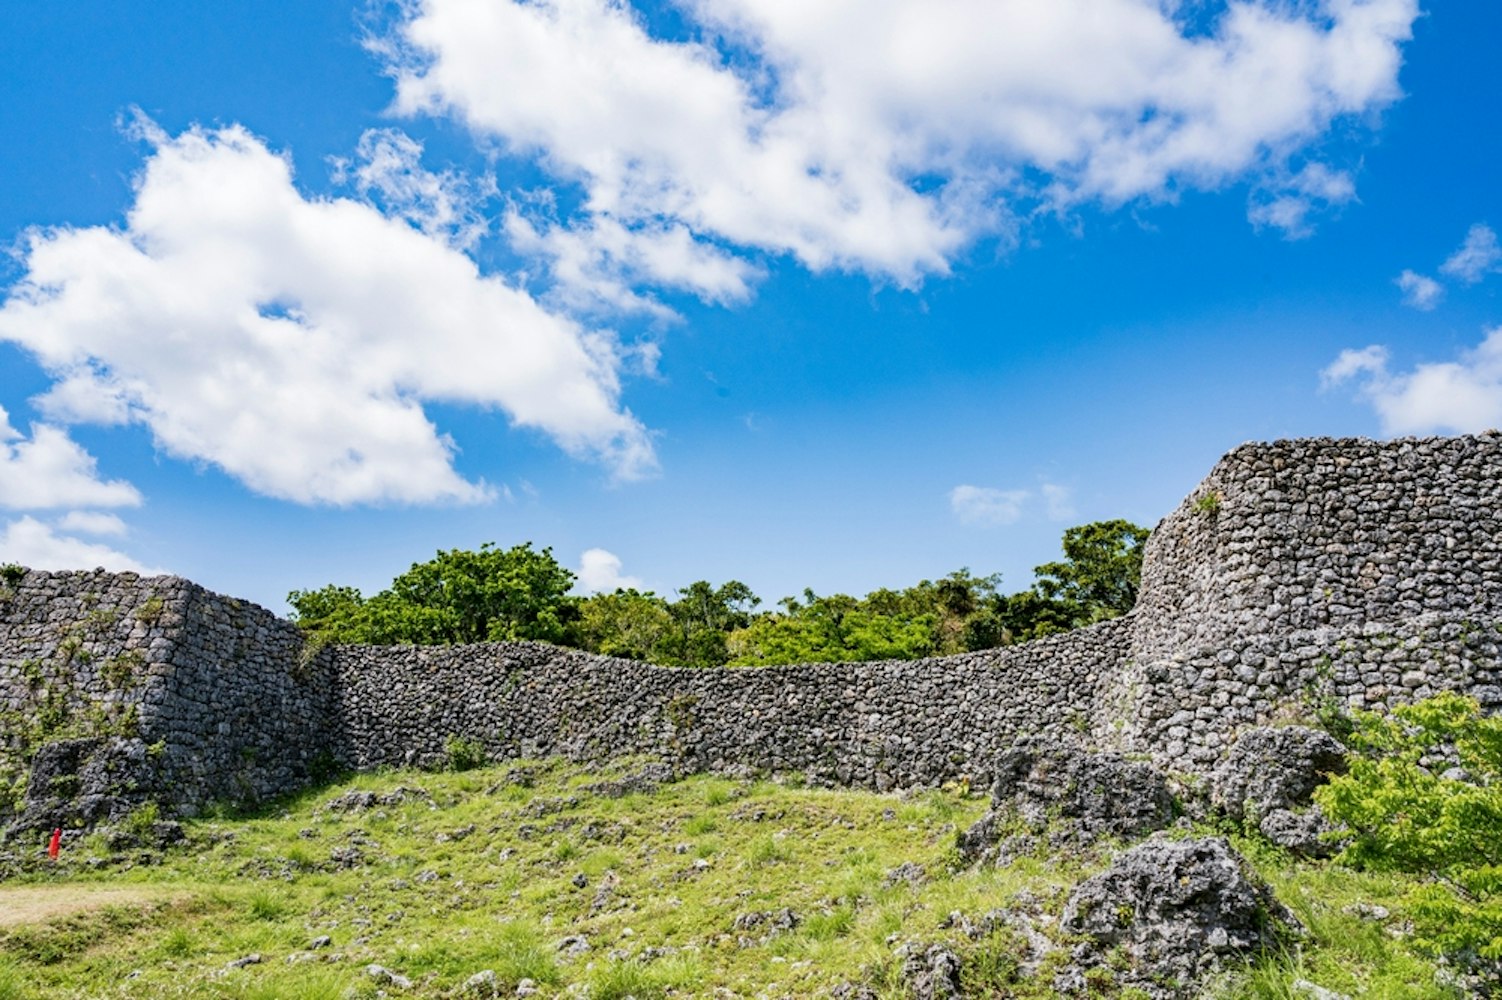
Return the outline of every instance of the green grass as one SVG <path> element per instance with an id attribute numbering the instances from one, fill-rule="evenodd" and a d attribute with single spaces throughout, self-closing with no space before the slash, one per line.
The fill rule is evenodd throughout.
<path id="1" fill-rule="evenodd" d="M 696 777 L 615 799 L 592 795 L 586 786 L 631 772 L 631 762 L 593 771 L 559 761 L 537 761 L 519 781 L 512 764 L 440 773 L 368 774 L 288 800 L 258 816 L 205 818 L 186 824 L 190 843 L 153 860 L 141 854 L 111 857 L 98 837 L 18 879 L 30 889 L 117 885 L 149 888 L 156 902 L 93 910 L 46 922 L 0 928 L 0 1000 L 67 998 L 375 998 L 378 994 L 458 999 L 464 982 L 481 970 L 492 971 L 501 997 L 531 979 L 545 998 L 820 997 L 842 982 L 864 983 L 885 999 L 904 996 L 895 947 L 905 941 L 945 942 L 963 957 L 968 995 L 1049 998 L 1048 975 L 1024 976 L 1021 938 L 1006 928 L 973 942 L 945 922 L 953 910 L 978 918 L 1027 892 L 1057 915 L 1072 884 L 1105 864 L 1101 855 L 1025 858 L 1005 870 L 956 868 L 953 837 L 985 811 L 985 799 L 961 789 L 905 797 L 800 787 L 795 783 Z M 1239 843 L 1310 930 L 1300 949 L 1237 971 L 1214 986 L 1225 999 L 1292 998 L 1299 977 L 1356 997 L 1439 998 L 1432 962 L 1380 926 L 1345 913 L 1352 902 L 1380 903 L 1399 919 L 1406 882 L 1296 861 L 1245 840 Z M 429 795 L 358 814 L 328 810 L 325 803 L 353 788 L 388 792 L 404 785 Z M 788 908 L 801 918 L 792 930 L 736 929 L 738 916 Z M 374 962 L 414 981 L 408 994 L 378 983 L 363 971 Z M 906 861 L 923 866 L 926 882 L 890 884 L 886 874 Z M 587 938 L 589 950 L 571 956 L 557 945 L 571 935 Z M 327 934 L 333 945 L 313 951 L 312 941 Z M 251 953 L 262 962 L 230 968 Z"/>

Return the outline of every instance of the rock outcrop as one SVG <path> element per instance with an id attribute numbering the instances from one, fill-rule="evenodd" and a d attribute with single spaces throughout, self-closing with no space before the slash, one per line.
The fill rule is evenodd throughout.
<path id="1" fill-rule="evenodd" d="M 1312 792 L 1332 775 L 1343 774 L 1347 769 L 1345 748 L 1327 732 L 1300 726 L 1253 728 L 1241 734 L 1211 776 L 1211 799 L 1214 806 L 1232 819 L 1258 830 L 1266 839 L 1305 856 L 1329 856 L 1333 846 L 1322 837 L 1331 827 L 1312 800 Z"/>
<path id="2" fill-rule="evenodd" d="M 1069 994 L 1083 990 L 1089 969 L 1107 968 L 1108 955 L 1114 958 L 1109 967 L 1120 985 L 1133 985 L 1159 1000 L 1182 1000 L 1196 995 L 1196 989 L 1210 973 L 1273 947 L 1300 930 L 1296 920 L 1250 872 L 1244 860 L 1221 838 L 1175 840 L 1159 836 L 1120 854 L 1107 871 L 1082 881 L 1069 896 L 1061 920 L 1062 930 L 1085 938 L 1056 980 L 1056 987 Z"/>
<path id="3" fill-rule="evenodd" d="M 1042 836 L 1051 848 L 1088 847 L 1104 837 L 1129 842 L 1166 827 L 1174 818 L 1174 802 L 1164 775 L 1151 765 L 1113 752 L 1092 752 L 1065 742 L 1035 739 L 1022 742 L 1004 752 L 994 766 L 991 811 L 957 839 L 960 852 L 969 861 L 1005 861 L 1032 848 Z"/>

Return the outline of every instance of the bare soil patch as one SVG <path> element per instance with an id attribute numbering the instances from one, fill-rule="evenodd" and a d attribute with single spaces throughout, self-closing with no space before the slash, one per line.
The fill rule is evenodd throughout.
<path id="1" fill-rule="evenodd" d="M 168 898 L 161 889 L 71 885 L 0 887 L 0 928 L 51 921 L 58 918 L 111 906 L 147 904 Z"/>

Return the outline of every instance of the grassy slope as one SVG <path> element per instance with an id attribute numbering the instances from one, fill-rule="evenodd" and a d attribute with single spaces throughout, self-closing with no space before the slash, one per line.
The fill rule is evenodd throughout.
<path id="1" fill-rule="evenodd" d="M 190 842 L 145 865 L 90 842 L 0 889 L 0 909 L 23 888 L 33 905 L 44 905 L 49 890 L 83 909 L 63 918 L 0 926 L 0 1000 L 70 997 L 368 997 L 399 992 L 370 978 L 364 966 L 375 962 L 415 981 L 409 996 L 457 997 L 469 976 L 491 969 L 504 997 L 524 978 L 537 982 L 542 996 L 812 997 L 846 981 L 868 984 L 883 996 L 902 996 L 894 945 L 906 940 L 947 941 L 966 959 L 966 991 L 978 996 L 1051 996 L 1044 979 L 1023 980 L 1015 974 L 1019 943 L 1007 930 L 974 942 L 941 925 L 952 910 L 976 917 L 1030 891 L 1056 914 L 1071 884 L 1104 864 L 1103 856 L 1026 860 L 1007 869 L 952 871 L 954 834 L 985 812 L 981 796 L 934 792 L 910 798 L 700 776 L 620 798 L 591 792 L 588 785 L 630 772 L 629 761 L 604 772 L 552 761 L 463 772 L 371 774 L 303 796 L 260 818 L 189 823 Z M 1298 976 L 1347 993 L 1396 998 L 1440 997 L 1431 965 L 1378 926 L 1340 912 L 1355 900 L 1398 908 L 1403 884 L 1334 868 L 1295 865 L 1284 855 L 1239 842 L 1312 931 L 1301 951 L 1241 972 L 1216 987 L 1226 997 L 1288 997 Z M 402 786 L 430 795 L 359 813 L 329 810 L 325 804 L 352 788 L 387 793 Z M 802 919 L 792 931 L 736 930 L 737 916 L 787 907 Z M 930 877 L 920 885 L 889 881 L 887 873 L 907 861 L 921 865 Z M 101 887 L 130 888 L 131 903 L 89 902 Z M 591 950 L 569 957 L 556 944 L 569 935 L 585 935 Z M 308 951 L 312 938 L 330 935 L 332 947 Z M 229 963 L 254 953 L 263 961 L 237 969 Z M 343 867 L 330 859 L 354 846 Z"/>

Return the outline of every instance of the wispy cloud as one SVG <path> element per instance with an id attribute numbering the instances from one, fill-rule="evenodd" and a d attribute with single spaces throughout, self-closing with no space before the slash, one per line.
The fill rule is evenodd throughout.
<path id="1" fill-rule="evenodd" d="M 1324 164 L 1312 161 L 1295 173 L 1284 176 L 1274 175 L 1254 192 L 1248 211 L 1248 218 L 1255 226 L 1279 229 L 1287 240 L 1307 239 L 1314 231 L 1312 216 L 1352 201 L 1356 195 L 1355 184 L 1349 173 L 1332 169 Z"/>
<path id="2" fill-rule="evenodd" d="M 1502 326 L 1489 331 L 1481 344 L 1452 361 L 1419 363 L 1408 372 L 1391 372 L 1389 351 L 1381 345 L 1343 351 L 1321 374 L 1324 387 L 1329 387 L 1356 380 L 1359 394 L 1375 408 L 1385 434 L 1395 435 L 1446 432 L 1471 433 L 1502 426 Z"/>
<path id="3" fill-rule="evenodd" d="M 1031 495 L 1028 490 L 1004 490 L 965 484 L 954 487 L 949 494 L 951 509 L 961 523 L 978 526 L 997 526 L 1013 523 L 1022 516 L 1024 505 Z"/>
<path id="4" fill-rule="evenodd" d="M 1502 272 L 1502 247 L 1495 232 L 1485 224 L 1478 223 L 1471 226 L 1463 243 L 1440 267 L 1441 272 L 1466 284 L 1475 284 L 1489 274 Z"/>
<path id="5" fill-rule="evenodd" d="M 1402 291 L 1404 303 L 1422 311 L 1429 311 L 1434 309 L 1444 296 L 1444 288 L 1438 281 L 1410 270 L 1404 270 L 1395 282 Z"/>
<path id="6" fill-rule="evenodd" d="M 1037 511 L 1041 505 L 1041 516 L 1052 522 L 1061 522 L 1074 518 L 1077 512 L 1073 502 L 1073 489 L 1043 480 L 1037 489 L 1005 489 L 964 484 L 952 488 L 948 495 L 951 511 L 960 523 L 980 527 L 994 527 L 1015 523 L 1031 510 Z"/>
<path id="7" fill-rule="evenodd" d="M 147 574 L 159 574 L 165 570 L 144 566 L 133 558 L 108 546 L 60 533 L 54 526 L 27 515 L 6 523 L 0 531 L 0 561 L 17 564 L 31 568 L 56 570 L 102 568 L 114 571 L 131 571 Z"/>
<path id="8" fill-rule="evenodd" d="M 361 136 L 353 159 L 335 159 L 335 182 L 352 184 L 361 195 L 389 216 L 403 218 L 427 235 L 438 237 L 458 248 L 471 249 L 488 231 L 491 225 L 481 206 L 498 192 L 493 177 L 475 179 L 453 170 L 433 173 L 422 166 L 423 145 L 397 129 L 369 129 Z"/>

